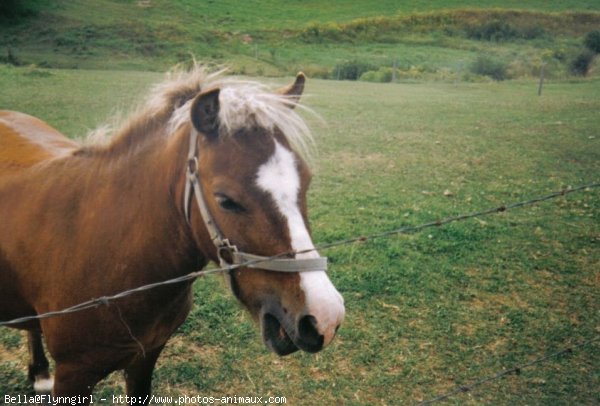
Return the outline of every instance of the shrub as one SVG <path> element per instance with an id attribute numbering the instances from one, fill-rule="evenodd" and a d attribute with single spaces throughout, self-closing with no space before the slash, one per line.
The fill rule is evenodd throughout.
<path id="1" fill-rule="evenodd" d="M 355 60 L 346 62 L 336 65 L 332 73 L 333 79 L 344 80 L 358 80 L 362 74 L 371 70 L 377 70 L 378 67 L 366 62 Z"/>
<path id="2" fill-rule="evenodd" d="M 576 56 L 570 65 L 570 70 L 573 75 L 582 76 L 586 76 L 588 73 L 595 56 L 594 52 L 587 50 Z"/>
<path id="3" fill-rule="evenodd" d="M 499 81 L 503 80 L 508 79 L 508 64 L 504 62 L 489 56 L 481 55 L 476 59 L 470 67 L 470 71 L 475 74 L 487 76 Z"/>
<path id="4" fill-rule="evenodd" d="M 363 81 L 382 83 L 387 83 L 392 81 L 393 75 L 393 69 L 388 67 L 382 67 L 377 70 L 373 70 L 365 72 L 360 76 L 360 80 Z"/>
<path id="5" fill-rule="evenodd" d="M 324 24 L 312 23 L 305 29 L 301 32 L 300 37 L 304 42 L 311 43 L 320 43 L 332 41 L 333 42 L 338 42 L 348 40 L 346 31 L 343 26 L 332 22 Z"/>
<path id="6" fill-rule="evenodd" d="M 477 26 L 471 26 L 466 29 L 467 37 L 472 39 L 492 41 L 499 41 L 512 39 L 518 36 L 518 32 L 512 25 L 505 21 L 493 20 Z"/>
<path id="7" fill-rule="evenodd" d="M 402 69 L 397 72 L 397 76 L 399 80 L 414 80 L 414 79 L 418 80 L 423 79 L 425 74 L 426 70 L 423 66 L 416 66 L 412 65 L 406 69 Z"/>
<path id="8" fill-rule="evenodd" d="M 516 26 L 504 20 L 491 20 L 478 25 L 471 25 L 466 28 L 466 34 L 468 38 L 479 40 L 494 41 L 507 41 L 515 39 L 523 39 L 530 40 L 542 37 L 546 35 L 545 29 L 540 24 Z"/>
<path id="9" fill-rule="evenodd" d="M 595 53 L 600 53 L 600 33 L 599 29 L 594 31 L 590 32 L 585 36 L 584 43 L 586 47 L 590 50 Z"/>
<path id="10" fill-rule="evenodd" d="M 534 25 L 532 26 L 528 26 L 521 29 L 519 35 L 522 39 L 530 40 L 543 37 L 546 36 L 546 31 L 542 26 L 538 25 Z"/>
<path id="11" fill-rule="evenodd" d="M 303 67 L 300 69 L 295 66 L 288 69 L 288 75 L 294 75 L 301 69 L 308 78 L 329 79 L 330 77 L 330 72 L 328 68 L 323 66 L 315 65 L 308 65 Z"/>
<path id="12" fill-rule="evenodd" d="M 15 66 L 20 66 L 23 64 L 20 59 L 16 56 L 10 47 L 8 47 L 7 50 L 6 57 L 0 55 L 0 63 L 4 63 L 9 64 Z"/>
<path id="13" fill-rule="evenodd" d="M 18 0 L 2 0 L 0 3 L 0 19 L 9 21 L 10 20 L 18 19 L 18 18 L 30 15 L 31 11 L 22 1 Z"/>
<path id="14" fill-rule="evenodd" d="M 48 5 L 49 1 L 4 0 L 0 0 L 0 21 L 1 25 L 14 25 L 19 23 L 23 20 L 30 17 L 36 16 L 39 12 L 41 10 Z"/>

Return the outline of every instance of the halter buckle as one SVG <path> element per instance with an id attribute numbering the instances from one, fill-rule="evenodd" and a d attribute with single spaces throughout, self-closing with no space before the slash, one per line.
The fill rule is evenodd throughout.
<path id="1" fill-rule="evenodd" d="M 220 266 L 226 266 L 234 264 L 234 257 L 235 259 L 234 253 L 238 253 L 238 248 L 229 241 L 229 239 L 223 239 L 221 244 L 217 247 L 217 254 L 219 261 Z"/>
<path id="2" fill-rule="evenodd" d="M 187 166 L 188 177 L 189 176 L 191 177 L 198 174 L 198 170 L 199 166 L 198 158 L 196 156 L 192 156 L 194 157 L 188 159 Z"/>

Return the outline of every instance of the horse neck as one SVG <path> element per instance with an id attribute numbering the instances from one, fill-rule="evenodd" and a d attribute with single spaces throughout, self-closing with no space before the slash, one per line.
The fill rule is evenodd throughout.
<path id="1" fill-rule="evenodd" d="M 139 230 L 140 235 L 148 238 L 138 253 L 144 255 L 143 250 L 150 251 L 153 258 L 162 258 L 166 262 L 161 266 L 170 268 L 163 271 L 181 274 L 196 270 L 207 262 L 202 253 L 198 251 L 194 236 L 186 221 L 183 211 L 183 199 L 188 138 L 184 131 L 168 136 L 156 133 L 148 134 L 143 141 L 123 143 L 127 138 L 122 136 L 118 141 L 122 144 L 117 148 L 107 148 L 96 155 L 91 154 L 89 162 L 91 166 L 90 176 L 99 178 L 94 184 L 122 204 L 115 203 L 115 210 L 122 210 L 120 215 Z"/>

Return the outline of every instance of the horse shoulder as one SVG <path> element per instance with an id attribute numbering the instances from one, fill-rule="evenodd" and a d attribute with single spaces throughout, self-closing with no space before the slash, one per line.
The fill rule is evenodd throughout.
<path id="1" fill-rule="evenodd" d="M 40 162 L 69 154 L 79 147 L 77 143 L 67 138 L 58 131 L 39 119 L 23 113 L 8 111 L 0 111 L 0 175 L 11 173 L 34 165 Z"/>

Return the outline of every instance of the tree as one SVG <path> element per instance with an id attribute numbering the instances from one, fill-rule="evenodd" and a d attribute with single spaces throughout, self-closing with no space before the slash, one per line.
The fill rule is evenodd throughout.
<path id="1" fill-rule="evenodd" d="M 600 33 L 599 29 L 594 31 L 590 32 L 585 36 L 584 43 L 587 48 L 593 52 L 597 54 L 600 53 Z"/>
<path id="2" fill-rule="evenodd" d="M 24 17 L 34 14 L 33 9 L 27 4 L 28 2 L 24 0 L 0 0 L 0 21 L 4 21 L 9 23 L 13 23 Z"/>

